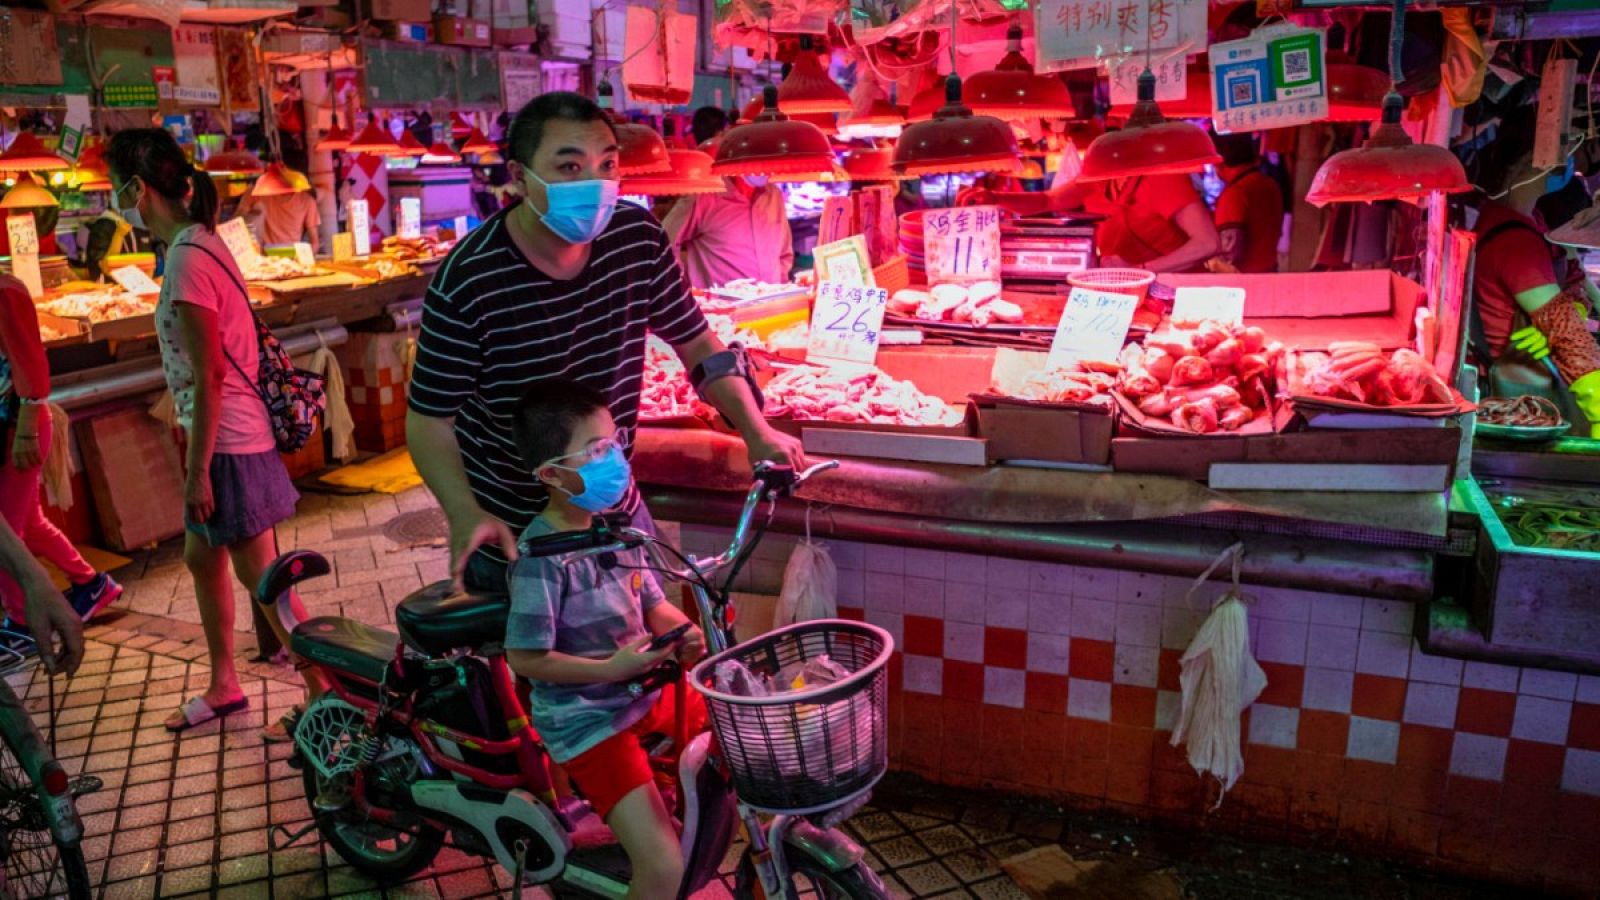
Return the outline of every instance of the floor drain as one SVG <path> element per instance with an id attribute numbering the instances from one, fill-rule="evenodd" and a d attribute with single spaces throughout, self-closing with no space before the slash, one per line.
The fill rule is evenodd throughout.
<path id="1" fill-rule="evenodd" d="M 390 520 L 382 527 L 384 535 L 396 544 L 410 547 L 442 544 L 448 540 L 449 533 L 447 520 L 442 510 L 434 508 L 401 513 Z"/>

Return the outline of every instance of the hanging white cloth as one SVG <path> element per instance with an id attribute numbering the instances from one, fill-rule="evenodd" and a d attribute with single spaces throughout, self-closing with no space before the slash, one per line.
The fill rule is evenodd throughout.
<path id="1" fill-rule="evenodd" d="M 52 432 L 52 441 L 50 451 L 44 463 L 42 474 L 42 482 L 47 502 L 56 508 L 65 511 L 72 507 L 74 499 L 71 481 L 72 463 L 70 440 L 70 420 L 67 413 L 59 405 L 51 403 L 48 407 Z"/>
<path id="2" fill-rule="evenodd" d="M 1180 660 L 1181 708 L 1170 744 L 1187 743 L 1187 758 L 1197 773 L 1214 775 L 1222 783 L 1217 805 L 1242 774 L 1241 714 L 1260 694 L 1267 684 L 1266 675 L 1251 654 L 1245 598 L 1240 586 L 1239 576 L 1243 545 L 1239 542 L 1223 552 L 1189 590 L 1189 598 L 1231 554 L 1232 558 L 1232 588 L 1220 597 Z"/>
<path id="3" fill-rule="evenodd" d="M 341 367 L 333 352 L 323 342 L 319 332 L 319 348 L 312 357 L 308 369 L 323 376 L 326 401 L 323 423 L 330 438 L 331 453 L 336 460 L 343 462 L 353 457 L 356 451 L 353 439 L 354 424 L 347 400 L 347 395 Z"/>

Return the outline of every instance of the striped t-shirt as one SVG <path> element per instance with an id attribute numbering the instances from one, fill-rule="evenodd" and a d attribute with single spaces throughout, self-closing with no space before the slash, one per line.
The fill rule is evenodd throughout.
<path id="1" fill-rule="evenodd" d="M 566 378 L 583 383 L 605 396 L 619 433 L 631 433 L 638 420 L 647 331 L 676 346 L 693 339 L 707 329 L 661 226 L 647 210 L 621 202 L 606 230 L 593 243 L 587 267 L 570 281 L 555 281 L 531 264 L 511 240 L 504 210 L 469 235 L 452 251 L 434 277 L 425 298 L 409 401 L 410 410 L 431 417 L 452 417 L 469 483 L 481 507 L 520 533 L 547 503 L 546 491 L 521 460 L 512 438 L 511 419 L 517 400 L 529 385 L 541 379 Z M 637 509 L 636 492 L 624 508 Z"/>
<path id="2" fill-rule="evenodd" d="M 615 563 L 607 569 L 596 556 L 573 561 L 566 557 L 523 557 L 512 564 L 510 571 L 510 608 L 504 645 L 509 650 L 553 651 L 589 659 L 609 659 L 619 648 L 639 642 L 648 634 L 643 616 L 666 599 L 641 548 L 616 552 Z M 637 723 L 654 704 L 656 693 L 633 697 L 624 683 L 556 684 L 534 681 L 530 717 L 548 751 L 557 762 L 566 762 Z M 523 532 L 522 540 L 555 532 L 546 520 L 539 518 Z"/>

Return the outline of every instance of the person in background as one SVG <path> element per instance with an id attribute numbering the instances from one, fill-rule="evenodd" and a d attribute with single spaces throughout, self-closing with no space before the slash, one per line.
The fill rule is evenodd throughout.
<path id="1" fill-rule="evenodd" d="M 695 147 L 703 147 L 728 128 L 729 118 L 727 112 L 715 106 L 707 106 L 696 109 L 691 119 L 690 131 Z"/>
<path id="2" fill-rule="evenodd" d="M 236 214 L 245 220 L 262 246 L 290 245 L 302 241 L 310 244 L 313 254 L 319 251 L 320 214 L 316 200 L 306 176 L 275 162 L 257 183 L 256 187 L 240 201 Z M 265 192 L 268 184 L 278 191 L 286 187 L 290 190 L 283 193 Z"/>
<path id="3" fill-rule="evenodd" d="M 229 250 L 215 231 L 218 198 L 209 176 L 193 167 L 169 133 L 161 129 L 128 129 L 113 136 L 107 153 L 115 204 L 128 220 L 167 247 L 166 267 L 154 319 L 164 373 L 185 439 L 185 564 L 194 580 L 209 655 L 210 679 L 206 692 L 188 699 L 165 722 L 174 733 L 249 707 L 237 677 L 233 655 L 235 607 L 231 574 L 251 593 L 278 552 L 275 526 L 293 514 L 298 498 L 278 452 L 265 405 L 256 390 L 259 338 L 243 280 Z M 298 709 L 264 731 L 264 739 L 281 743 L 291 737 Z M 274 608 L 265 613 L 281 645 L 290 642 Z M 324 689 L 314 670 L 304 669 L 307 687 L 312 699 Z M 295 615 L 305 616 L 298 597 L 293 599 Z"/>
<path id="4" fill-rule="evenodd" d="M 1106 217 L 1096 229 L 1096 248 L 1102 267 L 1132 266 L 1157 272 L 1185 272 L 1199 269 L 1218 252 L 1221 243 L 1210 211 L 1188 175 L 1150 175 L 1091 182 L 1077 180 L 1056 185 L 1048 192 L 1008 192 L 974 191 L 964 198 L 967 205 L 998 204 L 1021 216 L 1081 210 Z"/>
<path id="5" fill-rule="evenodd" d="M 1547 189 L 1547 173 L 1532 167 L 1532 125 L 1522 138 L 1512 139 L 1521 132 L 1508 129 L 1480 168 L 1481 194 L 1473 230 L 1478 235 L 1474 266 L 1472 344 L 1481 364 L 1487 366 L 1490 391 L 1499 396 L 1540 395 L 1557 403 L 1574 422 L 1576 433 L 1600 437 L 1600 346 L 1584 325 L 1584 301 L 1594 302 L 1594 289 L 1579 267 L 1569 267 L 1566 250 L 1552 246 L 1536 210 Z M 1545 362 L 1548 358 L 1566 386 L 1565 391 L 1550 376 Z"/>
<path id="6" fill-rule="evenodd" d="M 0 519 L 0 581 L 14 584 L 23 597 L 21 601 L 42 663 L 48 673 L 74 675 L 82 659 L 84 649 L 82 621 L 55 588 L 46 572 L 7 523 Z"/>
<path id="7" fill-rule="evenodd" d="M 768 283 L 787 283 L 794 261 L 793 241 L 782 191 L 763 176 L 726 177 L 723 193 L 703 194 L 678 201 L 661 221 L 693 287 L 706 290 L 744 277 Z M 691 128 L 696 140 L 702 143 L 717 136 L 709 130 L 727 122 L 724 112 L 714 107 L 704 107 L 696 111 Z"/>
<path id="8" fill-rule="evenodd" d="M 1277 250 L 1282 231 L 1284 208 L 1281 187 L 1262 170 L 1257 136 L 1251 132 L 1214 136 L 1213 141 L 1222 160 L 1216 170 L 1224 186 L 1217 200 L 1214 219 L 1220 242 L 1219 269 L 1250 273 L 1276 272 L 1278 267 Z"/>
<path id="9" fill-rule="evenodd" d="M 515 206 L 492 217 L 456 245 L 436 273 L 425 296 L 406 423 L 407 441 L 421 475 L 448 517 L 453 574 L 470 590 L 505 592 L 507 560 L 516 558 L 516 537 L 548 503 L 548 490 L 520 461 L 510 429 L 513 408 L 533 382 L 560 376 L 600 391 L 624 440 L 637 423 L 647 331 L 673 347 L 707 399 L 739 429 L 752 460 L 804 465 L 799 443 L 768 425 L 732 354 L 717 340 L 691 296 L 661 225 L 644 209 L 617 202 L 619 145 L 610 120 L 593 100 L 571 92 L 552 92 L 532 100 L 512 123 L 508 166 L 523 196 Z M 648 511 L 631 485 L 617 507 L 648 528 Z"/>
<path id="10" fill-rule="evenodd" d="M 44 514 L 40 494 L 42 464 L 50 454 L 54 433 L 49 405 L 50 375 L 33 301 L 21 281 L 0 274 L 0 456 L 0 516 L 31 550 L 58 567 L 71 584 L 65 596 L 85 623 L 120 596 L 123 588 L 107 574 L 97 572 Z M 21 631 L 28 622 L 21 599 L 9 591 L 2 593 L 10 630 Z"/>

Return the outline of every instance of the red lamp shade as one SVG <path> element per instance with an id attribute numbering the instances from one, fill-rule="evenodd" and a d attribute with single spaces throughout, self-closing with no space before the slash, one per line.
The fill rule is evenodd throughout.
<path id="1" fill-rule="evenodd" d="M 369 121 L 365 128 L 347 144 L 346 152 L 358 154 L 383 155 L 399 155 L 401 149 L 388 130 L 379 127 L 376 121 Z"/>
<path id="2" fill-rule="evenodd" d="M 1211 74 L 1206 59 L 1204 55 L 1187 66 L 1186 81 L 1186 95 L 1183 99 L 1163 101 L 1160 106 L 1164 118 L 1179 119 L 1208 119 L 1214 114 Z M 1131 116 L 1136 104 L 1113 105 L 1108 113 L 1108 118 L 1126 120 Z"/>
<path id="3" fill-rule="evenodd" d="M 795 114 L 784 113 L 790 121 L 807 123 L 816 127 L 826 136 L 833 136 L 839 133 L 839 127 L 836 115 L 829 113 Z M 763 109 L 763 98 L 757 97 L 745 106 L 741 113 L 742 119 L 747 122 L 753 122 L 761 113 Z"/>
<path id="4" fill-rule="evenodd" d="M 102 191 L 111 189 L 108 165 L 104 157 L 104 144 L 97 140 L 88 145 L 81 154 L 75 168 L 77 182 L 76 187 L 78 191 Z"/>
<path id="5" fill-rule="evenodd" d="M 813 51 L 810 36 L 801 36 L 800 50 L 788 74 L 778 88 L 778 108 L 787 115 L 818 113 L 843 113 L 851 111 L 851 102 L 844 88 L 834 82 Z"/>
<path id="6" fill-rule="evenodd" d="M 907 123 L 912 123 L 931 120 L 946 102 L 946 85 L 940 84 L 915 94 L 906 114 Z"/>
<path id="7" fill-rule="evenodd" d="M 458 149 L 461 154 L 486 154 L 498 152 L 498 147 L 484 135 L 480 129 L 472 128 Z"/>
<path id="8" fill-rule="evenodd" d="M 791 119 L 779 110 L 777 104 L 777 88 L 768 84 L 763 91 L 764 108 L 753 122 L 736 126 L 724 133 L 718 141 L 712 173 L 719 176 L 754 175 L 775 175 L 805 173 L 831 173 L 835 164 L 831 147 L 825 134 L 813 124 Z"/>
<path id="9" fill-rule="evenodd" d="M 259 197 L 281 196 L 301 192 L 302 189 L 297 187 L 282 163 L 272 163 L 256 182 L 251 191 L 252 196 Z"/>
<path id="10" fill-rule="evenodd" d="M 968 107 L 977 115 L 990 116 L 1006 121 L 1036 118 L 1068 118 L 1076 116 L 1076 108 L 1066 87 L 1058 76 L 1037 74 L 1021 51 L 1023 32 L 1020 25 L 1014 23 L 1008 30 L 1008 52 L 993 69 L 979 73 L 968 79 L 963 89 Z"/>
<path id="11" fill-rule="evenodd" d="M 866 182 L 907 180 L 913 177 L 897 173 L 892 167 L 894 151 L 888 148 L 877 148 L 858 148 L 847 153 L 844 158 L 843 167 L 852 181 Z"/>
<path id="12" fill-rule="evenodd" d="M 672 149 L 668 151 L 671 169 L 665 173 L 624 177 L 619 187 L 619 194 L 633 196 L 677 196 L 719 192 L 725 189 L 725 184 L 721 179 L 712 175 L 713 160 L 710 154 L 697 150 Z"/>
<path id="13" fill-rule="evenodd" d="M 1381 112 L 1383 101 L 1389 89 L 1388 78 L 1381 70 L 1357 64 L 1345 54 L 1330 52 L 1327 58 L 1326 71 L 1329 105 L 1328 120 L 1342 122 L 1368 122 Z"/>
<path id="14" fill-rule="evenodd" d="M 1153 73 L 1147 69 L 1138 80 L 1138 100 L 1123 130 L 1104 134 L 1094 140 L 1087 149 L 1079 180 L 1094 181 L 1154 174 L 1182 174 L 1194 172 L 1221 161 L 1213 142 L 1204 130 L 1188 122 L 1166 121 L 1154 100 L 1155 80 Z"/>
<path id="15" fill-rule="evenodd" d="M 976 115 L 962 103 L 962 92 L 960 78 L 952 73 L 946 81 L 946 103 L 931 120 L 913 123 L 904 130 L 896 145 L 892 165 L 896 171 L 907 177 L 944 173 L 967 172 L 1015 173 L 1021 166 L 1019 150 L 1010 125 L 993 117 Z"/>
<path id="16" fill-rule="evenodd" d="M 906 110 L 881 97 L 864 104 L 853 107 L 850 113 L 837 122 L 843 130 L 854 126 L 869 127 L 880 127 L 900 126 L 906 124 Z"/>
<path id="17" fill-rule="evenodd" d="M 407 157 L 421 158 L 428 153 L 428 148 L 419 141 L 411 131 L 404 130 L 398 144 L 399 152 L 395 155 Z"/>
<path id="18" fill-rule="evenodd" d="M 618 172 L 622 178 L 671 172 L 672 162 L 663 138 L 653 129 L 643 125 L 621 122 L 613 124 L 619 143 Z"/>
<path id="19" fill-rule="evenodd" d="M 265 168 L 261 160 L 254 154 L 246 150 L 232 149 L 213 154 L 206 159 L 204 168 L 207 172 L 215 174 L 250 174 L 261 173 Z"/>
<path id="20" fill-rule="evenodd" d="M 329 152 L 346 150 L 351 140 L 351 136 L 348 131 L 335 124 L 315 145 L 315 149 Z"/>
<path id="21" fill-rule="evenodd" d="M 46 171 L 67 169 L 71 166 L 66 159 L 48 150 L 40 140 L 31 133 L 25 131 L 18 134 L 10 148 L 0 155 L 0 172 Z"/>
<path id="22" fill-rule="evenodd" d="M 461 156 L 442 141 L 435 141 L 421 158 L 422 163 L 445 164 L 460 162 Z"/>
<path id="23" fill-rule="evenodd" d="M 32 173 L 26 173 L 16 180 L 16 184 L 6 191 L 0 199 L 0 209 L 33 209 L 59 206 L 59 202 L 51 192 L 40 184 Z"/>
<path id="24" fill-rule="evenodd" d="M 1456 193 L 1468 191 L 1471 187 L 1461 162 L 1446 148 L 1430 144 L 1415 144 L 1400 125 L 1403 102 L 1397 94 L 1390 93 L 1385 99 L 1383 119 L 1362 147 L 1343 151 L 1332 156 L 1317 171 L 1306 197 L 1307 201 L 1319 207 L 1332 202 L 1367 202 L 1416 198 L 1433 192 Z"/>
<path id="25" fill-rule="evenodd" d="M 459 140 L 464 139 L 476 130 L 459 112 L 451 112 L 451 138 Z"/>

